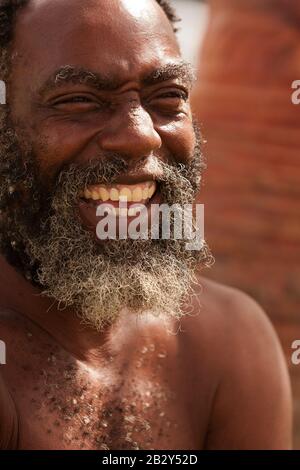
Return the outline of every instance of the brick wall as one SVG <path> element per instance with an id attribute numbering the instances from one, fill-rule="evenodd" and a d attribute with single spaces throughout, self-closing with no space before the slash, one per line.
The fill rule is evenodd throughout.
<path id="1" fill-rule="evenodd" d="M 199 81 L 194 98 L 194 108 L 201 123 L 203 133 L 208 142 L 205 148 L 209 165 L 201 198 L 206 206 L 206 236 L 216 258 L 216 265 L 207 275 L 222 282 L 237 286 L 254 296 L 263 306 L 274 323 L 282 342 L 290 369 L 295 400 L 295 447 L 300 449 L 300 366 L 293 366 L 290 361 L 292 340 L 300 338 L 300 107 L 291 103 L 291 83 L 300 77 L 300 0 L 242 0 L 211 0 L 211 17 L 200 59 Z"/>

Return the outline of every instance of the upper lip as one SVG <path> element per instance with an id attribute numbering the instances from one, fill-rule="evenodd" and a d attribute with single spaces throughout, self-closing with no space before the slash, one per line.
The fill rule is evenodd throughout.
<path id="1" fill-rule="evenodd" d="M 126 174 L 116 176 L 116 179 L 112 182 L 116 184 L 127 185 L 134 185 L 151 181 L 159 181 L 163 174 L 162 170 L 158 164 L 158 159 L 154 157 L 146 158 L 146 161 L 141 162 L 135 165 L 135 167 L 131 166 L 128 170 Z"/>
<path id="2" fill-rule="evenodd" d="M 140 175 L 128 175 L 120 176 L 113 181 L 113 184 L 128 185 L 135 185 L 140 184 L 151 181 L 157 181 L 157 176 L 153 175 L 146 174 L 142 176 Z"/>

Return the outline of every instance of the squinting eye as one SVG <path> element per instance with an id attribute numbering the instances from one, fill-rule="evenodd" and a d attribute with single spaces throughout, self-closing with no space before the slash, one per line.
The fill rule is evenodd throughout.
<path id="1" fill-rule="evenodd" d="M 57 105 L 61 104 L 74 103 L 90 103 L 92 102 L 89 98 L 81 96 L 76 96 L 78 97 L 74 97 L 68 98 L 62 101 L 60 101 L 56 103 Z"/>
<path id="2" fill-rule="evenodd" d="M 70 98 L 70 102 L 77 102 L 75 103 L 82 102 L 90 102 L 90 99 L 89 99 L 85 97 L 75 97 L 71 99 Z"/>
<path id="3" fill-rule="evenodd" d="M 185 106 L 188 101 L 189 97 L 188 91 L 180 90 L 176 90 L 166 90 L 165 92 L 161 91 L 161 93 L 153 97 L 151 101 L 151 106 L 152 104 L 154 110 L 163 114 L 170 115 L 179 114 L 185 111 Z"/>
<path id="4" fill-rule="evenodd" d="M 82 96 L 78 95 L 79 96 L 67 96 L 53 103 L 56 108 L 64 112 L 87 112 L 102 109 L 104 110 L 105 104 L 98 99 L 93 97 L 86 96 Z"/>
<path id="5" fill-rule="evenodd" d="M 168 92 L 161 95 L 157 98 L 174 98 L 181 99 L 185 101 L 189 100 L 188 99 L 188 95 L 186 92 L 182 91 L 171 91 L 173 92 Z"/>

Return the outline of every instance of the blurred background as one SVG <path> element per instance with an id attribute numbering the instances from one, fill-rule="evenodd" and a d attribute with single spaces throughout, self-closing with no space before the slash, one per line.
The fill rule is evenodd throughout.
<path id="1" fill-rule="evenodd" d="M 179 36 L 184 56 L 198 68 L 198 80 L 193 99 L 194 112 L 200 122 L 203 135 L 207 143 L 204 148 L 209 163 L 204 186 L 200 198 L 205 205 L 206 217 L 206 238 L 216 258 L 216 263 L 212 269 L 205 271 L 204 275 L 223 283 L 238 287 L 254 297 L 267 312 L 276 329 L 282 344 L 291 376 L 294 400 L 294 448 L 300 449 L 300 365 L 293 365 L 291 361 L 291 343 L 300 337 L 300 108 L 291 102 L 291 83 L 300 78 L 300 0 L 196 0 L 172 0 L 182 19 Z"/>

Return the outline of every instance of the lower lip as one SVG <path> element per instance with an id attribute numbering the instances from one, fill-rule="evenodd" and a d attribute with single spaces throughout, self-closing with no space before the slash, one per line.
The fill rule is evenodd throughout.
<path id="1" fill-rule="evenodd" d="M 119 202 L 109 201 L 104 202 L 102 201 L 97 202 L 89 203 L 82 199 L 81 199 L 78 205 L 79 214 L 85 228 L 86 228 L 96 234 L 97 225 L 102 218 L 97 216 L 97 207 L 102 204 L 110 205 L 116 208 L 120 207 L 119 206 Z M 153 197 L 145 204 L 144 204 L 147 209 L 148 213 L 148 220 L 151 225 L 151 205 L 161 203 L 161 196 L 159 190 L 157 190 Z M 137 217 L 139 216 L 139 211 L 136 216 L 117 216 L 116 214 L 116 219 L 127 219 L 128 224 Z M 131 206 L 135 206 L 143 203 L 127 203 L 127 207 L 129 210 Z"/>

